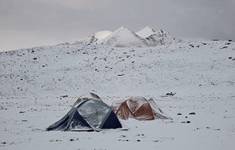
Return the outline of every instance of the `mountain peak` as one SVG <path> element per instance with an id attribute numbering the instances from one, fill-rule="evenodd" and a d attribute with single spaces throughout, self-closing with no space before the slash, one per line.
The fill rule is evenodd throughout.
<path id="1" fill-rule="evenodd" d="M 90 38 L 90 42 L 88 43 L 101 44 L 108 45 L 118 47 L 138 47 L 153 46 L 170 44 L 172 41 L 173 40 L 170 35 L 166 32 L 162 30 L 156 30 L 148 26 L 146 26 L 141 30 L 137 32 L 133 32 L 133 31 L 123 26 L 119 27 L 119 28 L 112 32 L 110 31 L 101 31 L 96 33 Z"/>
<path id="2" fill-rule="evenodd" d="M 116 30 L 106 38 L 104 43 L 108 45 L 110 45 L 118 47 L 124 47 L 135 46 L 139 47 L 146 46 L 146 44 L 145 40 L 140 37 L 134 32 L 125 27 L 121 26 L 123 27 L 121 27 Z"/>

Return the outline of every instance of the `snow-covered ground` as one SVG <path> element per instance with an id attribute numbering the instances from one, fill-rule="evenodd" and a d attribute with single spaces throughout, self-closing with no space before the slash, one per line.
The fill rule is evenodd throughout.
<path id="1" fill-rule="evenodd" d="M 53 46 L 41 47 L 4 52 L 0 52 L 0 149 L 20 150 L 33 149 L 93 150 L 124 149 L 194 149 L 198 150 L 211 149 L 219 149 L 234 150 L 235 144 L 235 43 L 226 41 L 184 41 L 168 46 L 133 48 L 129 47 L 121 48 L 102 45 L 85 45 L 79 42 L 72 44 L 66 43 Z M 144 96 L 148 98 L 153 97 L 159 106 L 172 120 L 137 121 L 135 120 L 121 121 L 125 129 L 107 130 L 99 132 L 46 132 L 45 128 L 65 115 L 78 96 L 87 96 L 90 91 L 97 93 L 106 103 L 111 104 L 118 100 L 122 100 L 130 96 Z M 173 96 L 164 96 L 169 92 L 177 93 Z"/>

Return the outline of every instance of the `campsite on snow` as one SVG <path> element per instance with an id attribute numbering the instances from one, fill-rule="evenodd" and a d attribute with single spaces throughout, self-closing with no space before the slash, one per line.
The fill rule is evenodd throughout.
<path id="1" fill-rule="evenodd" d="M 63 43 L 55 45 L 5 51 L 0 52 L 0 149 L 14 150 L 37 149 L 95 150 L 122 149 L 146 149 L 150 150 L 159 149 L 209 149 L 218 150 L 223 149 L 232 150 L 234 146 L 235 134 L 235 43 L 231 40 L 224 41 L 220 40 L 191 40 L 174 37 L 164 30 L 155 30 L 148 26 L 137 32 L 121 27 L 114 31 L 100 31 L 85 39 L 71 43 Z"/>

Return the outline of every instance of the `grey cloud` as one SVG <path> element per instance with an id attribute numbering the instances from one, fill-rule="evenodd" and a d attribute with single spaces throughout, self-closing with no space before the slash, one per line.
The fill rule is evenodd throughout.
<path id="1" fill-rule="evenodd" d="M 231 39 L 235 40 L 235 19 L 233 19 L 235 14 L 235 0 L 49 0 L 0 0 L 0 48 L 13 48 L 30 46 L 41 45 L 65 41 L 69 41 L 79 39 L 89 35 L 95 31 L 107 29 L 112 31 L 122 25 L 126 26 L 134 30 L 140 29 L 146 25 L 162 28 L 168 31 L 175 36 L 198 38 L 208 38 Z M 20 38 L 18 37 L 24 37 L 20 42 L 15 40 Z M 36 40 L 30 42 L 26 39 Z"/>

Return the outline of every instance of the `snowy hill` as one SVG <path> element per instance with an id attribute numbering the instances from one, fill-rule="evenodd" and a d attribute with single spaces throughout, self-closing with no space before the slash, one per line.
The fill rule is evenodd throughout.
<path id="1" fill-rule="evenodd" d="M 107 36 L 101 36 L 109 46 L 105 44 L 92 44 L 88 45 L 82 42 L 61 44 L 54 46 L 38 47 L 4 52 L 0 52 L 0 132 L 1 138 L 0 149 L 18 150 L 33 149 L 97 149 L 127 149 L 147 149 L 151 150 L 160 149 L 183 149 L 187 148 L 192 150 L 205 149 L 223 149 L 230 150 L 234 149 L 235 129 L 235 66 L 235 43 L 230 41 L 184 41 L 177 43 L 152 47 L 137 47 L 147 45 L 139 36 L 125 28 L 121 28 Z M 71 107 L 78 96 L 85 96 L 91 91 L 98 94 L 107 104 L 111 104 L 117 100 L 123 100 L 130 96 L 144 96 L 148 98 L 153 97 L 159 107 L 174 120 L 137 121 L 133 120 L 121 121 L 125 130 L 106 130 L 99 132 L 45 132 L 46 127 L 64 115 Z M 170 92 L 176 93 L 173 97 L 166 94 Z"/>
<path id="2" fill-rule="evenodd" d="M 234 61 L 224 61 L 235 52 L 229 47 L 233 47 L 234 43 L 226 46 L 227 42 L 220 41 L 218 42 L 184 42 L 173 45 L 167 48 L 163 46 L 147 48 L 148 47 L 138 48 L 128 47 L 123 49 L 102 45 L 71 44 L 67 43 L 54 46 L 40 47 L 4 52 L 0 53 L 0 96 L 7 96 L 14 95 L 18 96 L 27 95 L 43 95 L 42 93 L 55 95 L 67 94 L 76 95 L 85 94 L 87 91 L 94 90 L 100 93 L 111 93 L 116 89 L 118 84 L 119 89 L 117 92 L 120 94 L 126 93 L 126 89 L 134 94 L 138 93 L 143 90 L 143 86 L 148 91 L 154 91 L 156 87 L 159 90 L 164 89 L 163 91 L 171 87 L 176 88 L 192 85 L 194 88 L 194 83 L 205 82 L 204 80 L 209 79 L 221 80 L 216 78 L 221 76 L 227 71 L 226 76 L 221 83 L 232 77 L 231 71 L 231 66 Z M 121 36 L 125 33 L 129 33 L 130 37 L 128 39 L 132 38 L 134 42 L 142 44 L 132 33 L 124 28 L 122 28 L 110 36 L 106 42 L 111 42 L 113 35 Z M 222 64 L 217 67 L 218 68 L 205 75 L 205 71 L 216 63 Z M 228 65 L 226 70 L 221 66 Z M 183 72 L 187 72 L 188 76 L 184 76 Z M 203 74 L 202 78 L 196 74 Z M 220 73 L 219 69 L 225 70 Z M 214 72 L 212 77 L 211 72 Z M 180 79 L 175 81 L 175 78 Z M 191 71 L 191 77 L 189 75 Z"/>

